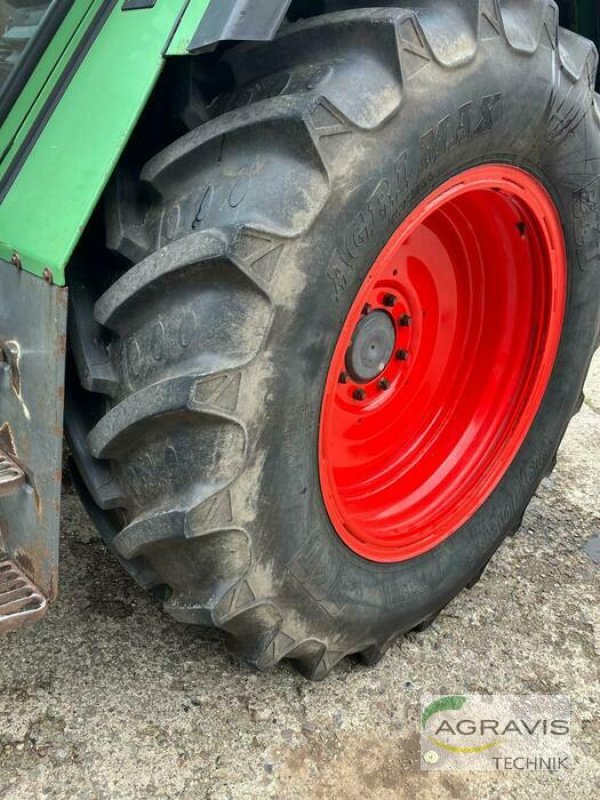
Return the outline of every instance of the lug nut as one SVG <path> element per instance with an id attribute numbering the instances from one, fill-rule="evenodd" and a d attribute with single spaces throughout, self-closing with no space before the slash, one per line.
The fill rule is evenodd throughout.
<path id="1" fill-rule="evenodd" d="M 347 372 L 341 372 L 339 378 L 339 383 L 344 384 L 348 383 L 348 377 L 349 377 Z"/>
<path id="2" fill-rule="evenodd" d="M 400 361 L 407 361 L 409 357 L 409 355 L 408 351 L 404 350 L 398 350 L 396 354 L 396 359 Z"/>
<path id="3" fill-rule="evenodd" d="M 409 327 L 412 323 L 412 318 L 407 314 L 405 314 L 400 317 L 398 321 L 400 326 L 405 327 Z"/>
<path id="4" fill-rule="evenodd" d="M 397 299 L 394 295 L 390 294 L 386 294 L 383 299 L 383 305 L 386 307 L 393 307 L 397 304 Z"/>
<path id="5" fill-rule="evenodd" d="M 390 382 L 388 379 L 382 378 L 378 383 L 378 388 L 383 391 L 387 391 L 390 387 Z"/>
<path id="6" fill-rule="evenodd" d="M 364 401 L 366 398 L 366 394 L 365 390 L 358 388 L 360 389 L 356 389 L 353 393 L 353 398 L 356 400 L 360 401 Z"/>

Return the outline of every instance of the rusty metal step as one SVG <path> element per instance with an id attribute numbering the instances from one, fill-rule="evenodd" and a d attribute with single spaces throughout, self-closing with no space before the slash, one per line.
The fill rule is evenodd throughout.
<path id="1" fill-rule="evenodd" d="M 8 495 L 18 490 L 23 484 L 25 480 L 25 473 L 7 454 L 0 450 L 0 497 Z"/>
<path id="2" fill-rule="evenodd" d="M 15 563 L 7 558 L 4 554 L 0 553 L 0 634 L 16 630 L 24 625 L 35 622 L 44 617 L 47 611 L 47 600 L 37 587 L 28 579 Z"/>

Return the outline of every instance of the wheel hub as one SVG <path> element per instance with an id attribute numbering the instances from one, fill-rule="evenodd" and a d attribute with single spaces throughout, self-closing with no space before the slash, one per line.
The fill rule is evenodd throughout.
<path id="1" fill-rule="evenodd" d="M 352 336 L 352 342 L 346 356 L 346 364 L 350 377 L 358 383 L 367 383 L 383 373 L 394 352 L 396 340 L 396 328 L 392 317 L 385 311 L 377 310 L 367 312 L 357 325 Z"/>

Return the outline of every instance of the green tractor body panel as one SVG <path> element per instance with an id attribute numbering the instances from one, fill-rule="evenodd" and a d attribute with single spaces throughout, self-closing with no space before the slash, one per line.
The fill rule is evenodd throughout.
<path id="1" fill-rule="evenodd" d="M 64 286 L 67 263 L 155 85 L 167 57 L 184 56 L 210 47 L 230 33 L 233 38 L 268 39 L 276 32 L 290 0 L 268 0 L 250 4 L 245 0 L 161 0 L 158 4 L 141 0 L 75 0 L 56 32 L 0 130 L 0 258 L 17 260 L 23 269 L 41 277 L 47 275 L 55 285 Z M 247 10 L 260 7 L 257 23 Z M 202 23 L 206 13 L 206 34 Z"/>
<path id="2" fill-rule="evenodd" d="M 17 252 L 22 268 L 41 277 L 48 269 L 55 284 L 64 286 L 66 265 L 109 177 L 153 88 L 164 62 L 164 53 L 182 10 L 182 0 L 162 0 L 153 7 L 123 11 L 121 5 L 103 2 L 79 0 L 74 7 L 79 9 L 80 24 L 75 27 L 71 12 L 58 34 L 65 45 L 53 69 L 46 63 L 47 79 L 11 142 L 0 166 L 4 183 L 10 183 L 0 205 L 0 256 L 8 260 Z M 200 16 L 209 0 L 203 0 L 195 6 Z"/>

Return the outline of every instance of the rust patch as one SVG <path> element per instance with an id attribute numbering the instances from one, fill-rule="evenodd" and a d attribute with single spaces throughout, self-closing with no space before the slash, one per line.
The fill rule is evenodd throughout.
<path id="1" fill-rule="evenodd" d="M 13 435 L 9 423 L 5 422 L 0 427 L 0 449 L 16 460 L 17 457 L 17 453 Z"/>
<path id="2" fill-rule="evenodd" d="M 25 472 L 19 467 L 17 463 L 2 451 L 0 449 L 0 497 L 12 494 L 19 490 L 25 481 Z"/>

